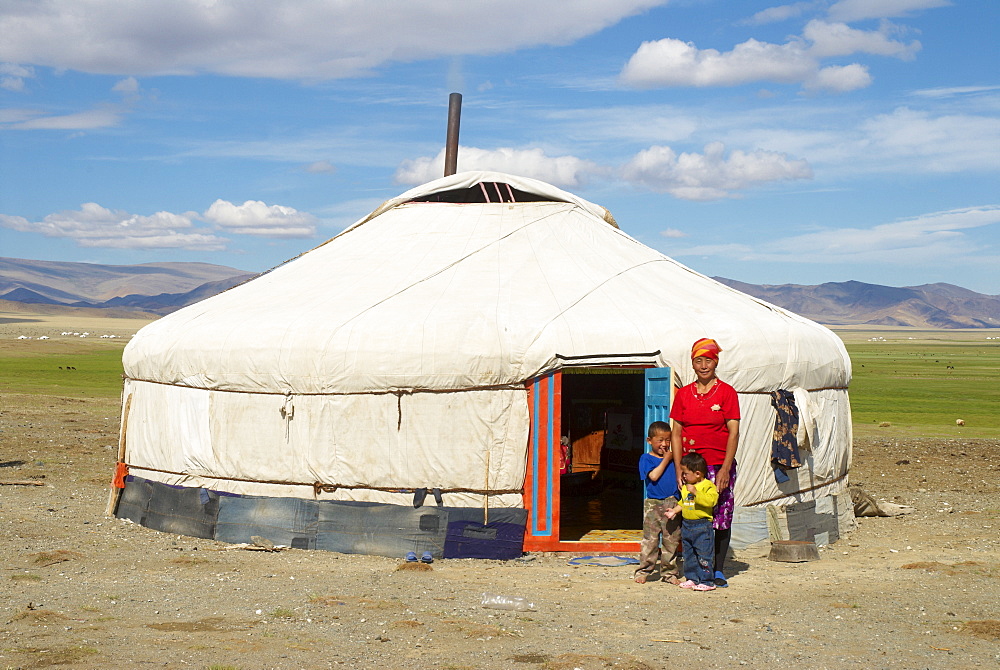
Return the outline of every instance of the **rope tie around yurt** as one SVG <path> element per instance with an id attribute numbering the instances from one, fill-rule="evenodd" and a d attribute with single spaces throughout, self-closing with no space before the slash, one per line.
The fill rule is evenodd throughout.
<path id="1" fill-rule="evenodd" d="M 137 465 L 122 463 L 130 470 L 139 470 L 185 477 L 196 477 L 215 480 L 287 486 L 305 486 L 313 488 L 316 495 L 320 493 L 333 493 L 340 489 L 349 490 L 366 490 L 405 494 L 415 494 L 421 487 L 386 487 L 362 485 L 333 484 L 322 482 L 307 482 L 268 480 L 232 477 L 216 475 L 195 475 L 188 473 Z M 442 493 L 466 493 L 484 495 L 523 494 L 523 488 L 515 489 L 483 489 L 460 487 L 448 488 L 434 487 Z"/>
<path id="2" fill-rule="evenodd" d="M 393 389 L 335 392 L 326 391 L 304 392 L 295 392 L 293 396 L 308 397 L 341 397 L 391 395 L 412 395 L 420 393 L 435 394 L 450 394 L 465 393 L 471 391 L 496 391 L 500 390 L 525 391 L 523 383 L 497 383 L 441 389 L 416 387 L 404 389 Z M 211 388 L 201 386 L 181 385 L 176 383 L 136 377 L 123 376 L 124 380 L 158 385 L 210 391 L 214 393 L 228 393 L 258 396 L 278 396 L 284 398 L 290 391 L 283 393 L 276 393 L 272 391 L 259 391 L 243 389 Z"/>
<path id="3" fill-rule="evenodd" d="M 816 490 L 838 482 L 844 479 L 848 476 L 848 473 L 844 473 L 843 475 L 819 484 L 788 493 L 783 493 L 777 496 L 749 503 L 745 506 L 750 507 L 768 503 L 788 497 Z"/>

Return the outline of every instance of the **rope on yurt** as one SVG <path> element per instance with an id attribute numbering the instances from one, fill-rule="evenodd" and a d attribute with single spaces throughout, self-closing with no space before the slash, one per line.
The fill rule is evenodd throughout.
<path id="1" fill-rule="evenodd" d="M 795 492 L 786 493 L 766 499 L 747 504 L 746 506 L 750 507 L 767 503 L 784 498 L 815 490 L 835 483 L 842 480 L 848 476 L 848 472 L 836 478 L 807 488 L 801 489 Z"/>
<path id="2" fill-rule="evenodd" d="M 805 391 L 810 393 L 828 390 L 842 390 L 846 391 L 850 389 L 846 386 L 829 386 L 825 387 L 804 389 Z M 743 395 L 770 395 L 774 391 L 737 391 L 738 394 Z"/>
<path id="3" fill-rule="evenodd" d="M 461 393 L 472 391 L 484 391 L 505 390 L 524 391 L 523 381 L 510 383 L 486 384 L 480 386 L 459 387 L 445 389 L 421 388 L 373 390 L 341 392 L 297 392 L 292 395 L 303 397 L 318 396 L 355 396 L 430 393 L 434 394 Z M 205 386 L 183 385 L 172 382 L 133 377 L 123 376 L 126 380 L 173 387 L 209 391 L 216 393 L 233 393 L 251 395 L 264 395 L 284 398 L 285 392 L 247 390 L 243 389 L 237 390 L 221 388 L 210 388 Z"/>
<path id="4" fill-rule="evenodd" d="M 267 480 L 231 477 L 216 475 L 186 473 L 132 464 L 127 464 L 128 469 L 132 469 L 186 477 L 197 477 L 205 479 L 262 484 L 289 486 L 305 486 L 312 487 L 316 493 L 323 492 L 332 493 L 339 489 L 354 490 L 369 490 L 383 492 L 413 494 L 418 488 L 394 487 L 383 487 L 360 485 L 333 484 L 320 482 L 306 482 Z M 468 493 L 484 495 L 523 494 L 523 488 L 515 489 L 480 489 L 457 487 L 455 488 L 438 488 L 443 493 Z"/>

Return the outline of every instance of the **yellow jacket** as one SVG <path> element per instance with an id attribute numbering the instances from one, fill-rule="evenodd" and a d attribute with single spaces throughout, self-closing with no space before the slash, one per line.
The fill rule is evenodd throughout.
<path id="1" fill-rule="evenodd" d="M 691 520 L 713 518 L 713 510 L 718 500 L 719 495 L 718 490 L 712 481 L 706 478 L 694 485 L 696 489 L 694 493 L 690 492 L 685 483 L 681 490 L 681 499 L 679 503 L 682 508 L 683 518 Z"/>

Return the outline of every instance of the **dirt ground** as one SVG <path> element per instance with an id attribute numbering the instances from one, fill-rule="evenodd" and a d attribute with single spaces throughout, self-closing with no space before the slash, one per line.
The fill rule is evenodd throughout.
<path id="1" fill-rule="evenodd" d="M 0 394 L 0 668 L 326 668 L 407 668 L 642 669 L 695 664 L 700 667 L 897 668 L 995 668 L 1000 666 L 1000 471 L 1000 441 L 976 440 L 864 439 L 856 442 L 852 481 L 876 498 L 914 506 L 912 515 L 860 519 L 858 531 L 821 551 L 818 562 L 782 563 L 742 555 L 730 563 L 731 586 L 709 593 L 692 593 L 662 583 L 634 584 L 630 567 L 570 566 L 567 555 L 530 555 L 516 561 L 440 560 L 420 571 L 395 559 L 290 549 L 278 552 L 249 551 L 206 540 L 165 534 L 104 516 L 118 437 L 118 409 L 113 402 Z M 513 612 L 481 608 L 482 592 L 524 596 L 537 604 L 537 611 Z"/>

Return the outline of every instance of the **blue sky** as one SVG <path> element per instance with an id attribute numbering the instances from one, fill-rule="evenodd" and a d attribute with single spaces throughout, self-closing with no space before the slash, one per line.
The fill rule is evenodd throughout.
<path id="1" fill-rule="evenodd" d="M 463 93 L 459 170 L 494 169 L 542 179 L 608 208 L 628 234 L 705 274 L 761 284 L 808 284 L 852 280 L 895 286 L 947 282 L 992 295 L 1000 292 L 1000 54 L 994 44 L 1000 25 L 1000 5 L 993 0 L 843 0 L 784 3 L 719 0 L 512 0 L 498 1 L 244 0 L 23 0 L 0 5 L 0 256 L 117 264 L 196 260 L 252 271 L 265 270 L 328 239 L 390 197 L 442 174 L 448 93 Z"/>

